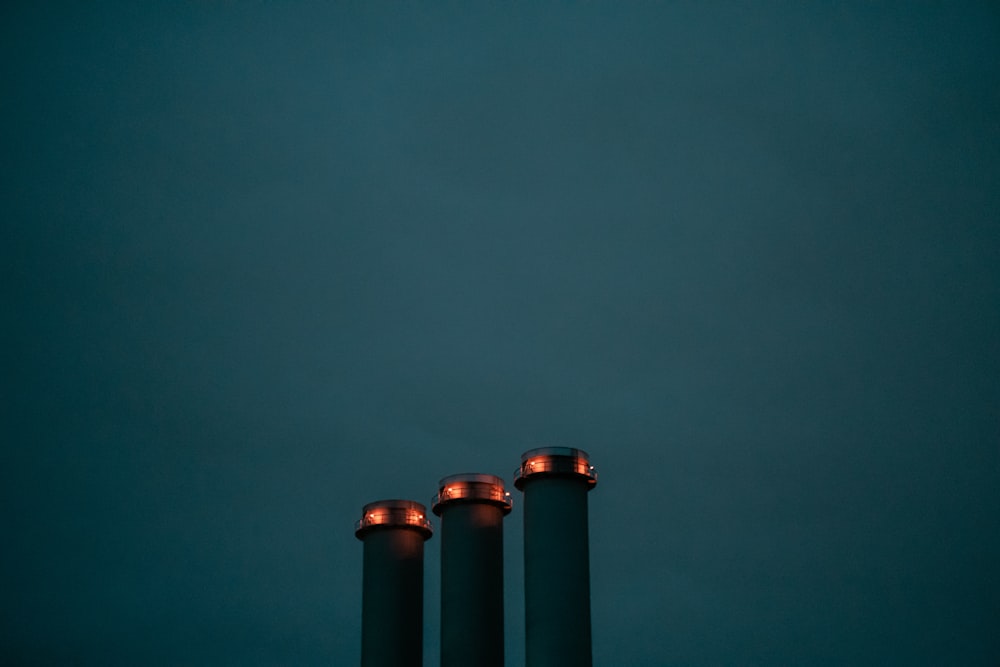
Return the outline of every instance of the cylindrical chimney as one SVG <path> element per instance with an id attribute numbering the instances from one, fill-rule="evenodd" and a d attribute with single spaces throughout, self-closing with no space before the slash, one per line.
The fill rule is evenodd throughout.
<path id="1" fill-rule="evenodd" d="M 364 505 L 362 518 L 355 525 L 355 535 L 364 543 L 362 611 L 362 667 L 422 667 L 424 555 L 424 541 L 431 537 L 432 531 L 424 505 L 410 500 L 382 500 Z"/>
<path id="2" fill-rule="evenodd" d="M 511 510 L 511 500 L 502 479 L 493 475 L 469 473 L 449 476 L 440 480 L 438 493 L 433 500 L 432 510 L 441 520 L 441 667 L 504 667 L 503 540 L 502 520 Z"/>
<path id="3" fill-rule="evenodd" d="M 546 447 L 526 451 L 521 458 L 521 465 L 515 473 L 515 486 L 524 493 L 524 560 L 526 632 L 526 667 L 552 667 L 561 666 L 588 667 L 592 666 L 587 493 L 596 485 L 596 473 L 585 451 L 564 447 Z"/>

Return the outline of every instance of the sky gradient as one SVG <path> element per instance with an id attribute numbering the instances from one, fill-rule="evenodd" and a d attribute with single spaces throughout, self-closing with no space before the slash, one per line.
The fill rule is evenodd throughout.
<path id="1" fill-rule="evenodd" d="M 361 547 L 352 530 L 363 503 L 390 496 L 429 502 L 440 477 L 466 471 L 511 476 L 523 450 L 548 444 L 586 449 L 601 475 L 589 501 L 595 665 L 997 665 L 1000 655 L 1000 11 L 990 3 L 335 3 L 119 3 L 11 3 L 0 10 L 1 227 L 3 358 L 0 488 L 3 534 L 0 663 L 19 665 L 354 665 L 360 658 Z M 506 524 L 507 665 L 523 665 L 522 521 L 517 491 Z M 427 542 L 425 665 L 437 664 L 438 539 Z"/>

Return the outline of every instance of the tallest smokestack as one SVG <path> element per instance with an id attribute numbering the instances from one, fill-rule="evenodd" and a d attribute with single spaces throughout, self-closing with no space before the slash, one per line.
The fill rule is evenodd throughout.
<path id="1" fill-rule="evenodd" d="M 548 447 L 526 451 L 521 458 L 521 465 L 515 473 L 515 486 L 524 493 L 525 604 L 526 618 L 526 667 L 552 667 L 559 666 L 588 667 L 592 666 L 589 564 L 588 511 L 587 494 L 596 484 L 596 474 L 585 451 L 565 447 Z"/>

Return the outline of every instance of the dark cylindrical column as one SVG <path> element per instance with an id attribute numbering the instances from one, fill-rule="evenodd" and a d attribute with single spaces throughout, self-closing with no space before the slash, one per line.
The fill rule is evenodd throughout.
<path id="1" fill-rule="evenodd" d="M 526 667 L 588 667 L 592 666 L 587 493 L 596 485 L 596 474 L 585 451 L 563 447 L 546 447 L 523 453 L 521 465 L 515 473 L 515 486 L 524 492 L 524 525 L 526 641 Z"/>
<path id="2" fill-rule="evenodd" d="M 362 611 L 362 667 L 422 667 L 424 541 L 433 533 L 423 504 L 407 500 L 383 500 L 364 505 L 362 518 L 356 524 L 355 534 L 364 544 Z"/>
<path id="3" fill-rule="evenodd" d="M 441 520 L 441 667 L 504 667 L 503 537 L 502 520 L 511 510 L 511 501 L 501 478 L 492 475 L 469 473 L 449 476 L 440 481 L 438 494 L 433 499 L 432 510 Z"/>

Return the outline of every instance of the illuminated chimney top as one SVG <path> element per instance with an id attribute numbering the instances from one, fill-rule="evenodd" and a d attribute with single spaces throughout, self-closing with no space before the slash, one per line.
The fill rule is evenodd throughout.
<path id="1" fill-rule="evenodd" d="M 597 481 L 597 474 L 594 466 L 590 464 L 589 455 L 583 450 L 566 447 L 543 447 L 530 450 L 521 455 L 521 466 L 516 470 L 514 484 L 517 489 L 523 490 L 525 482 L 529 479 L 544 477 L 581 477 L 585 479 L 589 488 L 593 488 Z"/>
<path id="2" fill-rule="evenodd" d="M 365 535 L 374 530 L 392 528 L 409 528 L 420 532 L 425 540 L 431 537 L 432 531 L 430 522 L 426 515 L 426 509 L 423 504 L 409 500 L 390 499 L 372 502 L 363 507 L 363 516 L 355 524 L 355 534 L 358 539 L 363 539 Z"/>
<path id="3" fill-rule="evenodd" d="M 494 475 L 475 473 L 464 473 L 447 476 L 439 482 L 439 491 L 432 499 L 432 511 L 440 517 L 443 504 L 472 502 L 493 504 L 501 508 L 504 514 L 510 513 L 512 505 L 510 494 L 505 491 L 503 479 Z"/>

